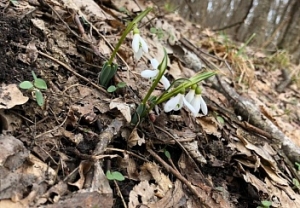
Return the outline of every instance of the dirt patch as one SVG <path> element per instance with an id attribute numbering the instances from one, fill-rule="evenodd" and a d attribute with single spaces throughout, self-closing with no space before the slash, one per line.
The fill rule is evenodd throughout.
<path id="1" fill-rule="evenodd" d="M 28 31 L 30 31 L 30 23 L 28 19 L 18 20 L 17 18 L 4 16 L 3 12 L 0 16 L 0 26 L 2 29 L 0 36 L 0 56 L 1 60 L 0 66 L 2 70 L 0 72 L 0 82 L 11 83 L 18 83 L 22 80 L 28 80 L 31 75 L 31 70 L 34 70 L 34 67 L 25 64 L 20 62 L 17 57 L 21 50 L 20 48 L 16 47 L 11 44 L 12 42 L 21 44 L 22 45 L 27 45 L 28 43 L 33 37 Z"/>

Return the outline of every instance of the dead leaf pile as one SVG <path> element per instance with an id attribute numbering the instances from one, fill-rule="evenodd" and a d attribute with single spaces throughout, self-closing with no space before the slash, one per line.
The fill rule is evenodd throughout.
<path id="1" fill-rule="evenodd" d="M 16 20 L 11 15 L 18 17 L 18 22 L 23 25 L 16 39 L 6 34 L 4 44 L 12 48 L 0 48 L 0 57 L 6 60 L 9 54 L 17 66 L 11 69 L 11 74 L 0 87 L 0 194 L 0 207 L 160 207 L 258 207 L 263 200 L 270 201 L 273 207 L 300 207 L 299 186 L 300 177 L 295 167 L 295 162 L 300 161 L 299 124 L 298 88 L 296 84 L 290 83 L 278 91 L 279 80 L 284 78 L 282 70 L 266 60 L 268 55 L 247 47 L 241 51 L 241 45 L 231 42 L 209 30 L 188 22 L 174 13 L 162 15 L 158 7 L 149 1 L 106 0 L 101 2 L 92 0 L 30 1 L 19 0 L 17 4 L 12 1 L 0 7 L 4 14 L 13 24 Z M 160 62 L 163 57 L 163 47 L 167 50 L 169 58 L 166 76 L 171 80 L 192 77 L 195 73 L 209 69 L 221 71 L 216 78 L 203 82 L 203 96 L 209 107 L 209 115 L 193 118 L 184 107 L 178 112 L 164 113 L 161 106 L 157 106 L 139 126 L 130 125 L 132 114 L 147 92 L 151 83 L 140 76 L 140 72 L 150 67 L 149 60 L 155 58 Z M 110 93 L 97 84 L 98 75 L 104 62 L 108 59 L 126 26 L 137 14 L 149 6 L 155 8 L 138 26 L 149 47 L 149 52 L 138 62 L 134 62 L 131 48 L 132 34 L 127 36 L 117 55 L 118 72 L 111 83 L 125 82 L 127 86 Z M 31 70 L 46 81 L 49 89 L 43 92 L 46 104 L 39 108 L 30 94 L 19 89 L 17 84 L 31 74 Z M 125 177 L 124 181 L 108 180 L 107 171 L 117 172 Z M 3 33 L 14 30 L 10 24 L 4 24 Z M 153 94 L 158 95 L 163 92 L 163 87 L 159 85 Z M 299 66 L 290 66 L 296 69 L 292 74 L 297 75 Z M 14 74 L 18 65 L 21 69 Z"/>

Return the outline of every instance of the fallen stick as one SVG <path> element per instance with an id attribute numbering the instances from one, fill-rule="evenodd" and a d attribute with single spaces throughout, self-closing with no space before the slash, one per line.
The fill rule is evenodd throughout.
<path id="1" fill-rule="evenodd" d="M 261 112 L 259 108 L 253 103 L 249 100 L 243 97 L 236 92 L 234 88 L 230 87 L 226 82 L 222 80 L 217 76 L 217 78 L 213 80 L 213 87 L 223 94 L 229 101 L 235 101 L 233 106 L 236 111 L 240 115 L 251 124 L 257 127 L 270 134 L 272 138 L 271 142 L 280 149 L 282 149 L 285 154 L 293 163 L 300 160 L 300 147 L 298 146 L 287 136 L 271 121 L 263 114 Z"/>

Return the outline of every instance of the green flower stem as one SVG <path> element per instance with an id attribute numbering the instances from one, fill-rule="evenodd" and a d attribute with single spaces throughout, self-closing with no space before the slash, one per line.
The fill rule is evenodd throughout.
<path id="1" fill-rule="evenodd" d="M 217 74 L 217 72 L 215 71 L 207 71 L 209 72 L 204 72 L 190 78 L 189 81 L 187 81 L 181 84 L 177 87 L 175 88 L 171 91 L 166 93 L 159 97 L 155 103 L 155 105 L 157 105 L 168 100 L 172 97 L 175 96 L 183 90 L 181 89 L 186 89 L 192 86 L 193 85 L 198 83 L 208 78 Z"/>
<path id="2" fill-rule="evenodd" d="M 158 67 L 159 72 L 153 83 L 148 91 L 146 95 L 142 101 L 142 104 L 145 105 L 146 105 L 146 103 L 154 90 L 160 81 L 161 77 L 163 76 L 165 71 L 167 67 L 167 62 L 168 58 L 167 53 L 164 47 L 164 57 L 161 63 Z"/>
<path id="3" fill-rule="evenodd" d="M 121 45 L 128 34 L 138 22 L 142 20 L 152 9 L 153 8 L 147 8 L 147 9 L 140 13 L 133 21 L 129 23 L 126 29 L 122 35 L 115 48 L 108 62 L 109 67 L 112 63 Z"/>

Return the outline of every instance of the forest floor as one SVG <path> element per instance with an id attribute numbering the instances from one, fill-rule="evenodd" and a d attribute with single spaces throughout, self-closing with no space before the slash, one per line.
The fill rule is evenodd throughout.
<path id="1" fill-rule="evenodd" d="M 268 53 L 231 41 L 229 37 L 218 34 L 186 21 L 173 12 L 161 11 L 149 2 L 108 0 L 104 1 L 55 0 L 25 1 L 0 1 L 0 148 L 0 207 L 199 207 L 300 207 L 300 189 L 298 168 L 300 141 L 299 67 L 292 64 L 284 51 L 275 51 Z M 202 83 L 204 98 L 210 111 L 207 116 L 192 117 L 186 109 L 164 114 L 161 106 L 137 126 L 130 125 L 131 116 L 149 88 L 151 83 L 140 76 L 140 72 L 150 67 L 149 60 L 154 57 L 161 62 L 164 48 L 168 51 L 169 61 L 166 75 L 169 80 L 187 78 L 206 70 L 218 70 L 218 75 Z M 125 82 L 127 86 L 110 93 L 97 84 L 98 75 L 124 31 L 127 23 L 148 6 L 155 8 L 139 25 L 141 34 L 149 46 L 149 52 L 138 62 L 134 61 L 131 47 L 132 33 L 126 38 L 119 51 L 116 61 L 120 67 L 111 84 Z M 44 100 L 39 107 L 34 92 L 20 89 L 19 84 L 24 81 L 33 81 L 32 71 L 39 78 L 46 81 L 47 89 L 41 90 Z M 156 96 L 164 91 L 160 85 L 154 92 Z"/>

